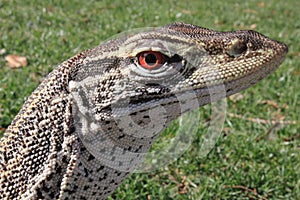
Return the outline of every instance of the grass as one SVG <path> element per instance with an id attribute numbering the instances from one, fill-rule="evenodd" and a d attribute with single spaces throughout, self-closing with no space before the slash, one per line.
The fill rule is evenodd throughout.
<path id="1" fill-rule="evenodd" d="M 299 12 L 300 2 L 296 0 L 262 2 L 257 0 L 241 1 L 183 1 L 92 1 L 85 3 L 81 1 L 39 1 L 17 0 L 13 1 L 3 0 L 0 3 L 0 49 L 5 49 L 6 53 L 0 55 L 0 129 L 2 133 L 8 126 L 26 99 L 48 73 L 58 64 L 77 53 L 86 49 L 96 46 L 102 41 L 120 32 L 139 27 L 159 26 L 176 21 L 182 21 L 218 30 L 252 29 L 261 32 L 270 37 L 285 42 L 289 47 L 289 52 L 285 61 L 276 72 L 253 87 L 228 100 L 227 118 L 224 124 L 223 135 L 209 155 L 205 157 L 200 156 L 199 143 L 208 126 L 204 121 L 199 126 L 198 132 L 191 147 L 175 162 L 154 172 L 142 174 L 132 174 L 113 195 L 109 199 L 300 199 L 300 144 L 299 132 L 300 92 L 299 88 L 300 82 L 300 29 Z M 28 67 L 12 70 L 6 66 L 4 58 L 6 54 L 14 54 L 26 56 L 29 62 Z M 275 125 L 255 121 L 256 118 L 261 119 L 271 119 L 276 121 L 295 122 Z M 210 110 L 208 106 L 199 111 L 204 118 L 209 116 Z M 172 126 L 164 134 L 163 141 L 173 130 Z"/>

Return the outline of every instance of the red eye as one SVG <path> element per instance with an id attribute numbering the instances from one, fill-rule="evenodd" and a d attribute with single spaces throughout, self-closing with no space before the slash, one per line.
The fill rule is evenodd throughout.
<path id="1" fill-rule="evenodd" d="M 144 51 L 146 52 L 142 52 L 137 55 L 139 64 L 144 68 L 150 70 L 152 70 L 161 67 L 166 61 L 165 57 L 162 53 L 153 51 Z"/>

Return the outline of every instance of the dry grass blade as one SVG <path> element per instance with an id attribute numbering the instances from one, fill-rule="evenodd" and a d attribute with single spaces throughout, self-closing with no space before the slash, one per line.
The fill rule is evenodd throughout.
<path id="1" fill-rule="evenodd" d="M 7 60 L 7 65 L 11 68 L 13 69 L 27 66 L 27 59 L 26 57 L 10 54 L 12 55 L 7 55 L 5 58 L 6 62 Z"/>
<path id="2" fill-rule="evenodd" d="M 228 116 L 233 118 L 237 118 L 245 120 L 256 123 L 265 124 L 269 124 L 276 125 L 274 124 L 290 125 L 296 125 L 296 121 L 294 120 L 289 120 L 285 121 L 280 119 L 278 120 L 269 120 L 257 118 L 253 118 L 245 117 L 241 115 L 238 114 L 228 113 Z"/>

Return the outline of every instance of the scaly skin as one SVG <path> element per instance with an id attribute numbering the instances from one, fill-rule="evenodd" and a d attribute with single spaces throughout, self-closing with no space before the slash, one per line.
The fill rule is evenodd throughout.
<path id="1" fill-rule="evenodd" d="M 218 86 L 223 85 L 227 96 L 236 93 L 251 86 L 275 70 L 284 59 L 287 50 L 287 46 L 253 31 L 218 32 L 183 23 L 176 23 L 162 27 L 126 36 L 105 43 L 95 48 L 83 52 L 64 62 L 54 69 L 28 99 L 19 113 L 8 128 L 0 142 L 1 162 L 0 199 L 104 199 L 116 189 L 140 161 L 161 131 L 168 126 L 171 121 L 187 111 L 211 102 L 210 93 Z M 162 55 L 164 65 L 150 65 L 146 69 L 141 60 L 141 52 L 157 52 Z M 177 100 L 179 95 L 186 95 L 184 100 Z M 153 57 L 147 57 L 146 62 L 153 60 Z M 165 111 L 160 112 L 158 106 Z M 216 99 L 224 97 L 221 95 Z"/>

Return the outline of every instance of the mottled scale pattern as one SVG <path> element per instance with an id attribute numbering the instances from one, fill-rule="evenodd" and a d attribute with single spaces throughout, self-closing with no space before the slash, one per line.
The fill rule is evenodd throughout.
<path id="1" fill-rule="evenodd" d="M 6 131 L 0 142 L 0 199 L 106 199 L 130 174 L 141 161 L 159 134 L 176 118 L 186 112 L 211 102 L 211 90 L 223 85 L 227 96 L 238 92 L 251 86 L 274 71 L 284 59 L 287 49 L 285 45 L 253 31 L 219 32 L 184 23 L 175 23 L 159 28 L 149 29 L 108 41 L 95 48 L 83 52 L 67 60 L 54 69 L 31 95 Z M 156 51 L 168 60 L 157 69 L 152 70 L 144 69 L 137 57 L 144 51 Z M 219 94 L 218 98 L 225 97 Z"/>

